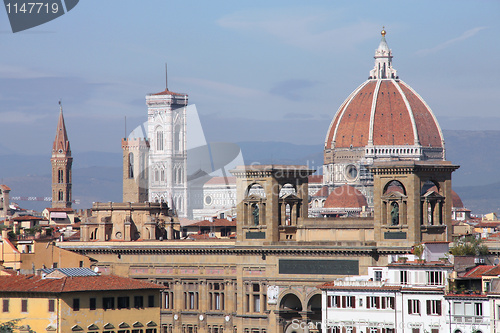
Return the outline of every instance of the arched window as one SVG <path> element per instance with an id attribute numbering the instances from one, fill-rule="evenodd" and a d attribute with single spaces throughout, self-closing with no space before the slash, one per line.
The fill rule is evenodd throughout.
<path id="1" fill-rule="evenodd" d="M 174 128 L 174 150 L 175 152 L 179 152 L 181 148 L 181 144 L 180 140 L 181 140 L 180 130 L 180 126 L 178 125 L 177 124 Z"/>
<path id="2" fill-rule="evenodd" d="M 58 199 L 59 201 L 63 201 L 64 199 L 64 194 L 62 190 L 60 190 L 58 194 Z"/>
<path id="3" fill-rule="evenodd" d="M 64 183 L 64 171 L 61 169 L 59 169 L 58 172 L 58 183 Z"/>
<path id="4" fill-rule="evenodd" d="M 163 131 L 162 127 L 158 127 L 156 130 L 156 149 L 159 150 L 163 150 L 164 145 L 163 136 Z"/>
<path id="5" fill-rule="evenodd" d="M 129 178 L 134 178 L 134 157 L 133 153 L 129 153 Z"/>
<path id="6" fill-rule="evenodd" d="M 165 181 L 165 171 L 162 169 L 160 173 L 161 177 L 160 175 L 160 179 L 162 182 Z"/>
<path id="7" fill-rule="evenodd" d="M 157 182 L 159 179 L 159 174 L 158 170 L 155 170 L 154 175 L 154 180 Z"/>

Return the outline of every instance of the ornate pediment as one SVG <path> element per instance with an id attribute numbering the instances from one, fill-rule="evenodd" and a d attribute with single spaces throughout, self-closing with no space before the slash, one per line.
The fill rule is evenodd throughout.
<path id="1" fill-rule="evenodd" d="M 287 201 L 300 201 L 301 199 L 294 194 L 288 193 L 290 194 L 286 194 L 281 197 L 280 200 Z"/>
<path id="2" fill-rule="evenodd" d="M 252 194 L 248 196 L 245 199 L 245 201 L 256 202 L 265 200 L 266 199 L 256 194 Z"/>
<path id="3" fill-rule="evenodd" d="M 390 192 L 382 197 L 382 199 L 387 200 L 401 200 L 399 199 L 407 198 L 407 196 L 399 192 L 393 191 L 395 192 Z"/>
<path id="4" fill-rule="evenodd" d="M 428 199 L 444 199 L 445 197 L 441 195 L 437 192 L 433 191 L 430 191 L 426 193 L 421 197 Z"/>

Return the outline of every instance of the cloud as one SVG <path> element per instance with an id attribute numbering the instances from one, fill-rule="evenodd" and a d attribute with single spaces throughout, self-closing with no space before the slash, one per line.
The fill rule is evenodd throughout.
<path id="1" fill-rule="evenodd" d="M 288 113 L 284 115 L 284 118 L 293 119 L 309 119 L 313 118 L 313 116 L 312 114 L 304 113 Z"/>
<path id="2" fill-rule="evenodd" d="M 299 101 L 303 100 L 303 96 L 300 94 L 304 89 L 312 87 L 319 83 L 313 81 L 302 79 L 291 79 L 279 82 L 272 87 L 269 92 L 274 95 L 277 95 L 283 97 L 292 101 Z"/>
<path id="3" fill-rule="evenodd" d="M 283 43 L 304 49 L 316 51 L 327 51 L 339 53 L 347 49 L 351 49 L 360 43 L 375 36 L 380 29 L 379 24 L 368 22 L 357 22 L 353 24 L 343 25 L 333 29 L 325 29 L 326 26 L 330 26 L 340 19 L 341 16 L 346 14 L 339 11 L 321 12 L 308 14 L 301 11 L 284 13 L 280 10 L 268 11 L 253 11 L 249 10 L 235 13 L 224 17 L 218 20 L 217 24 L 222 27 L 235 30 L 251 32 L 256 32 L 260 35 L 272 36 L 278 39 Z"/>
<path id="4" fill-rule="evenodd" d="M 194 85 L 211 90 L 215 92 L 235 97 L 246 98 L 267 95 L 265 92 L 258 90 L 215 81 L 198 78 L 180 78 L 176 80 L 190 85 Z"/>
<path id="5" fill-rule="evenodd" d="M 434 47 L 429 49 L 425 49 L 417 51 L 417 54 L 424 56 L 440 51 L 449 47 L 454 44 L 461 42 L 474 36 L 482 30 L 487 28 L 485 27 L 477 27 L 466 31 L 460 36 L 444 42 Z"/>
<path id="6" fill-rule="evenodd" d="M 4 79 L 19 79 L 38 78 L 49 77 L 50 75 L 46 73 L 36 70 L 24 67 L 14 66 L 10 66 L 0 65 L 0 77 Z"/>

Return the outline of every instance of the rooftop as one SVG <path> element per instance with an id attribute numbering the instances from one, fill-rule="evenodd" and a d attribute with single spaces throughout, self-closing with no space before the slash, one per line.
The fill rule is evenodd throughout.
<path id="1" fill-rule="evenodd" d="M 162 289 L 163 287 L 159 285 L 147 282 L 111 275 L 83 276 L 68 276 L 60 278 L 44 278 L 33 275 L 15 275 L 13 276 L 0 276 L 0 292 L 19 292 L 42 293 L 59 293 L 89 291 L 107 291 L 130 290 Z"/>

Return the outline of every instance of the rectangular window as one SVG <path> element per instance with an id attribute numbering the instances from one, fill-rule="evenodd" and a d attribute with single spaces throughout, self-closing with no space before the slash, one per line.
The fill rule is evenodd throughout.
<path id="1" fill-rule="evenodd" d="M 410 300 L 412 299 L 408 300 L 408 314 L 420 314 L 420 301 L 418 300 Z"/>
<path id="2" fill-rule="evenodd" d="M 130 298 L 127 296 L 121 296 L 117 298 L 117 308 L 119 309 L 130 308 Z"/>
<path id="3" fill-rule="evenodd" d="M 430 285 L 442 285 L 443 283 L 443 272 L 439 271 L 428 271 L 426 272 L 427 278 L 427 284 Z"/>
<path id="4" fill-rule="evenodd" d="M 253 311 L 256 312 L 260 312 L 260 307 L 261 309 L 260 302 L 260 295 L 258 294 L 254 295 L 253 294 L 254 303 L 254 307 Z"/>
<path id="5" fill-rule="evenodd" d="M 3 299 L 3 306 L 2 311 L 5 312 L 9 312 L 9 299 Z"/>
<path id="6" fill-rule="evenodd" d="M 355 308 L 355 296 L 342 296 L 341 299 L 339 295 L 339 301 L 341 301 L 341 307 L 344 308 Z"/>
<path id="7" fill-rule="evenodd" d="M 477 316 L 482 316 L 483 314 L 482 307 L 482 303 L 475 303 L 474 306 L 474 315 Z"/>
<path id="8" fill-rule="evenodd" d="M 375 277 L 375 281 L 382 281 L 382 271 L 380 270 L 376 270 L 374 271 Z"/>
<path id="9" fill-rule="evenodd" d="M 80 299 L 78 298 L 74 298 L 73 301 L 73 311 L 79 311 L 80 309 Z"/>
<path id="10" fill-rule="evenodd" d="M 90 298 L 89 301 L 89 309 L 92 310 L 96 310 L 97 307 L 96 302 L 96 298 Z"/>
<path id="11" fill-rule="evenodd" d="M 143 308 L 144 306 L 144 300 L 143 296 L 134 296 L 134 307 L 138 309 L 139 308 Z"/>
<path id="12" fill-rule="evenodd" d="M 102 300 L 103 304 L 103 308 L 104 310 L 113 309 L 115 308 L 114 299 L 114 297 L 103 297 Z"/>
<path id="13" fill-rule="evenodd" d="M 186 292 L 184 293 L 185 301 L 185 309 L 190 310 L 194 310 L 198 309 L 198 293 L 196 292 Z"/>
<path id="14" fill-rule="evenodd" d="M 155 299 L 154 295 L 148 295 L 148 307 L 154 307 L 155 305 Z"/>
<path id="15" fill-rule="evenodd" d="M 400 271 L 400 283 L 402 284 L 406 284 L 410 283 L 408 281 L 408 271 Z"/>
<path id="16" fill-rule="evenodd" d="M 25 312 L 24 313 L 28 312 L 28 300 L 26 299 L 22 299 L 21 302 L 21 312 Z"/>
<path id="17" fill-rule="evenodd" d="M 221 282 L 214 282 L 208 284 L 209 290 L 209 309 L 212 310 L 224 310 L 224 302 L 225 304 L 223 289 L 224 291 L 224 284 Z"/>
<path id="18" fill-rule="evenodd" d="M 420 329 L 418 328 L 412 328 L 412 333 L 420 333 Z"/>
<path id="19" fill-rule="evenodd" d="M 48 312 L 55 312 L 55 300 L 53 299 L 49 299 L 48 302 Z"/>
<path id="20" fill-rule="evenodd" d="M 442 300 L 428 300 L 426 301 L 427 309 L 427 314 L 430 315 L 438 315 L 440 316 L 442 312 L 441 301 Z"/>
<path id="21" fill-rule="evenodd" d="M 366 305 L 367 309 L 371 309 L 374 308 L 379 309 L 380 307 L 380 297 L 376 296 L 367 296 Z"/>
<path id="22" fill-rule="evenodd" d="M 163 294 L 164 304 L 163 302 L 164 309 L 173 309 L 174 307 L 174 297 L 173 286 L 173 282 L 169 281 L 164 281 L 163 284 L 165 288 L 163 292 Z"/>
<path id="23" fill-rule="evenodd" d="M 385 297 L 381 297 L 381 308 L 384 309 L 394 309 L 394 297 L 390 296 L 383 296 Z"/>

